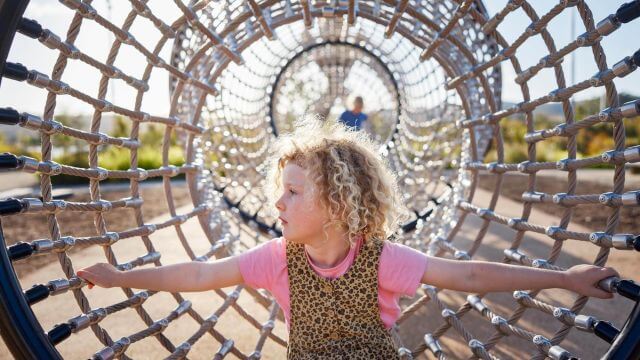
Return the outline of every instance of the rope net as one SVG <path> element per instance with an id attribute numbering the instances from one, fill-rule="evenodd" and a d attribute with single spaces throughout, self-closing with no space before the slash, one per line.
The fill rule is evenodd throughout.
<path id="1" fill-rule="evenodd" d="M 60 277 L 23 284 L 26 299 L 40 319 L 45 304 L 57 296 L 68 300 L 54 323 L 40 323 L 63 356 L 79 356 L 64 349 L 75 337 L 92 332 L 99 343 L 85 355 L 102 359 L 123 358 L 160 348 L 162 357 L 181 359 L 204 347 L 215 357 L 256 358 L 287 347 L 282 315 L 271 294 L 242 286 L 206 293 L 206 301 L 185 295 L 118 289 L 121 301 L 104 304 L 74 273 L 83 257 L 70 251 L 75 248 L 100 249 L 104 260 L 123 270 L 184 260 L 205 261 L 240 253 L 280 234 L 261 191 L 270 144 L 279 133 L 289 131 L 295 118 L 314 112 L 333 119 L 352 99 L 349 94 L 364 94 L 371 125 L 368 130 L 397 175 L 406 203 L 416 214 L 394 238 L 431 255 L 465 260 L 476 258 L 551 269 L 564 269 L 580 258 L 564 257 L 563 249 L 586 248 L 594 265 L 605 265 L 611 251 L 630 253 L 640 247 L 638 227 L 630 235 L 617 230 L 626 209 L 639 207 L 640 192 L 625 186 L 625 165 L 640 161 L 640 147 L 627 141 L 624 123 L 640 113 L 639 100 L 621 103 L 614 82 L 636 70 L 639 54 L 607 60 L 601 42 L 632 18 L 628 11 L 595 20 L 586 2 L 565 0 L 541 11 L 528 1 L 514 0 L 491 16 L 479 1 L 289 1 L 175 1 L 169 11 L 155 11 L 153 1 L 130 0 L 126 18 L 117 23 L 87 1 L 61 0 L 55 9 L 66 21 L 58 32 L 31 20 L 28 7 L 15 38 L 30 48 L 40 48 L 53 62 L 48 70 L 16 64 L 9 53 L 2 84 L 17 83 L 43 102 L 41 114 L 3 108 L 3 123 L 38 133 L 42 143 L 40 157 L 2 155 L 15 161 L 14 170 L 39 174 L 41 198 L 2 199 L 2 214 L 10 218 L 42 213 L 48 226 L 47 238 L 31 239 L 6 247 L 11 260 L 27 262 L 37 255 L 56 258 L 61 268 Z M 609 345 L 600 339 L 605 320 L 583 311 L 589 298 L 551 291 L 504 294 L 460 294 L 424 285 L 414 298 L 402 300 L 403 312 L 394 333 L 401 357 L 469 357 L 487 359 L 513 356 L 562 359 L 593 356 L 580 352 L 582 343 L 602 342 L 597 349 L 605 352 Z M 596 125 L 611 128 L 611 149 L 598 156 L 577 159 L 577 133 Z M 526 124 L 524 161 L 507 162 L 500 120 L 520 116 Z M 142 129 L 152 123 L 163 128 L 161 167 L 142 169 L 139 162 Z M 54 198 L 52 180 L 60 174 L 87 179 L 90 201 L 76 202 Z M 607 193 L 582 193 L 578 173 L 603 164 L 615 167 L 610 189 Z M 89 158 L 85 168 L 55 162 L 53 140 L 63 137 L 78 140 Z M 577 13 L 585 32 L 563 45 L 557 44 L 547 26 L 569 11 Z M 597 71 L 593 77 L 568 83 L 562 63 L 574 52 L 590 56 Z M 168 214 L 152 221 L 146 214 L 142 185 L 160 179 Z M 596 231 L 572 230 L 572 213 L 579 204 L 609 215 L 605 227 Z M 89 129 L 54 120 L 62 97 L 91 112 Z M 602 110 L 576 118 L 572 98 L 596 87 L 604 93 Z M 95 227 L 90 237 L 67 233 L 58 218 L 69 211 L 92 217 Z M 84 28 L 111 35 L 108 54 L 91 54 L 79 45 Z M 131 156 L 128 171 L 99 167 L 101 154 L 111 148 L 126 149 Z M 535 122 L 536 110 L 549 103 L 561 103 L 563 121 L 553 127 Z M 537 149 L 554 138 L 567 142 L 563 161 L 539 161 Z M 512 72 L 522 101 L 509 107 L 502 103 L 503 71 Z M 501 197 L 504 177 L 520 173 L 524 190 L 518 202 Z M 552 192 L 537 185 L 538 171 L 562 173 L 563 192 Z M 116 138 L 101 132 L 117 114 L 130 123 L 130 135 Z M 129 180 L 128 197 L 112 200 L 104 190 L 104 180 Z M 191 204 L 178 207 L 174 197 L 177 177 L 185 177 Z M 136 226 L 125 229 L 108 222 L 106 215 L 122 211 L 135 219 Z M 542 203 L 561 209 L 561 216 L 537 219 L 532 215 Z M 168 86 L 168 111 L 158 111 L 154 88 Z M 172 138 L 182 145 L 183 166 L 170 165 Z M 537 41 L 546 50 L 520 62 L 519 52 Z M 128 104 L 106 101 L 115 85 L 129 95 Z M 136 244 L 139 257 L 117 256 L 122 243 Z M 116 335 L 108 327 L 124 320 L 137 324 Z M 522 30 L 513 40 L 500 32 L 507 26 Z M 95 81 L 72 76 L 81 66 Z M 239 333 L 252 334 L 249 342 L 233 341 Z M 505 234 L 500 242 L 489 234 L 497 227 Z M 622 300 L 621 319 L 626 319 L 631 307 Z M 489 150 L 495 151 L 495 161 L 486 161 Z M 228 319 L 231 315 L 244 319 L 242 324 Z M 184 228 L 194 223 L 200 234 Z M 541 82 L 547 94 L 537 95 Z M 489 190 L 480 190 L 483 182 L 491 184 Z M 158 235 L 169 228 L 172 235 Z"/>

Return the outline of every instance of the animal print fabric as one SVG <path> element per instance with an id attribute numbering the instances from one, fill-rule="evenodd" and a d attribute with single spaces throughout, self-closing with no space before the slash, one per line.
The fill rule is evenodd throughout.
<path id="1" fill-rule="evenodd" d="M 286 249 L 291 305 L 291 322 L 287 358 L 291 360 L 332 359 L 399 359 L 391 335 L 385 328 L 380 316 L 378 301 L 378 265 L 384 242 L 374 239 L 364 241 L 355 261 L 345 274 L 333 280 L 324 278 L 315 273 L 307 261 L 303 244 L 287 242 Z"/>

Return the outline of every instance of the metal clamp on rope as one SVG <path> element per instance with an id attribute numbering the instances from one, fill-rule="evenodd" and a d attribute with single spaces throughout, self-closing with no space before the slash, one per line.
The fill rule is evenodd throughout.
<path id="1" fill-rule="evenodd" d="M 424 335 L 424 341 L 427 346 L 432 353 L 436 356 L 438 356 L 442 353 L 442 349 L 438 341 L 434 338 L 432 334 L 428 333 Z"/>

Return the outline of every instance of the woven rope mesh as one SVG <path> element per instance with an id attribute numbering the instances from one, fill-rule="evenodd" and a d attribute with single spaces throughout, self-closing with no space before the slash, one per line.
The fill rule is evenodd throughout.
<path id="1" fill-rule="evenodd" d="M 205 261 L 241 253 L 280 234 L 262 189 L 270 147 L 277 135 L 291 130 L 294 120 L 309 113 L 335 119 L 356 94 L 364 95 L 371 126 L 368 130 L 398 177 L 406 204 L 415 214 L 395 240 L 430 254 L 463 260 L 480 259 L 560 270 L 582 261 L 604 266 L 613 250 L 629 261 L 638 261 L 630 246 L 614 241 L 620 221 L 633 216 L 624 209 L 638 208 L 638 190 L 625 185 L 625 165 L 640 161 L 640 148 L 625 138 L 625 127 L 638 112 L 638 101 L 620 102 L 615 82 L 636 70 L 631 59 L 607 58 L 600 42 L 616 33 L 616 22 L 595 26 L 609 14 L 595 20 L 586 1 L 560 1 L 537 10 L 529 1 L 513 0 L 491 15 L 479 1 L 205 1 L 172 3 L 170 9 L 140 0 L 112 4 L 126 9 L 123 19 L 111 19 L 102 6 L 88 1 L 66 0 L 45 6 L 57 19 L 48 25 L 42 12 L 26 10 L 25 16 L 38 20 L 45 30 L 35 40 L 18 34 L 13 45 L 27 47 L 51 60 L 38 69 L 26 65 L 30 77 L 19 84 L 41 110 L 22 114 L 20 127 L 40 135 L 41 152 L 35 157 L 21 156 L 22 170 L 39 174 L 41 198 L 23 199 L 23 212 L 3 219 L 5 233 L 11 226 L 11 218 L 40 215 L 48 230 L 41 238 L 19 239 L 32 244 L 41 257 L 55 258 L 45 279 L 32 275 L 18 278 L 24 289 L 39 283 L 52 289 L 48 299 L 32 306 L 45 332 L 67 323 L 74 333 L 55 347 L 65 357 L 137 358 L 153 353 L 153 357 L 278 358 L 285 352 L 287 335 L 280 309 L 268 292 L 241 286 L 199 294 L 172 294 L 126 289 L 88 289 L 73 271 L 99 258 L 124 270 L 188 260 Z M 598 309 L 614 305 L 602 301 L 588 308 L 588 298 L 560 291 L 468 295 L 423 286 L 415 297 L 401 300 L 403 312 L 393 333 L 402 357 L 542 358 L 563 352 L 594 359 L 609 347 L 591 332 L 576 331 L 576 314 L 602 316 Z M 576 134 L 592 125 L 609 127 L 611 148 L 603 155 L 577 159 Z M 510 162 L 505 157 L 501 120 L 516 117 L 526 123 L 524 161 Z M 144 130 L 151 125 L 163 132 L 162 167 L 142 169 L 139 156 Z M 55 177 L 64 175 L 87 179 L 88 201 L 54 200 Z M 581 186 L 580 171 L 605 164 L 615 167 L 607 193 L 587 193 Z M 56 138 L 79 139 L 78 149 L 88 157 L 88 167 L 76 167 L 54 161 Z M 568 12 L 578 13 L 580 37 L 558 44 L 546 27 Z M 563 64 L 573 51 L 589 58 L 597 75 L 569 83 Z M 608 214 L 606 226 L 592 231 L 573 227 L 572 214 L 577 205 Z M 572 101 L 578 94 L 596 89 L 604 94 L 601 110 L 576 118 Z M 87 128 L 57 120 L 59 103 L 72 103 L 92 115 Z M 129 170 L 101 167 L 101 155 L 115 147 L 129 153 Z M 560 104 L 562 121 L 553 127 L 535 122 L 536 109 L 551 103 Z M 566 143 L 563 161 L 541 161 L 541 144 L 561 137 Z M 67 214 L 92 219 L 94 227 L 81 233 L 69 233 L 59 218 Z M 523 195 L 516 201 L 502 194 L 503 178 L 518 173 Z M 116 199 L 102 189 L 107 179 L 127 179 L 126 196 Z M 503 73 L 507 73 L 520 102 L 511 106 L 502 103 Z M 557 173 L 562 192 L 541 187 L 536 180 L 540 171 Z M 124 138 L 105 134 L 117 115 L 125 119 L 131 130 Z M 151 218 L 145 205 L 149 197 L 162 198 L 167 214 Z M 178 179 L 184 177 L 190 201 L 187 205 L 175 203 Z M 106 55 L 87 52 L 82 45 L 109 38 Z M 628 302 L 616 300 L 619 316 L 611 320 L 619 326 L 631 310 Z M 125 213 L 136 225 L 126 228 L 108 219 L 111 213 Z M 541 203 L 558 208 L 561 215 L 536 217 Z M 519 49 L 539 44 L 544 51 L 521 58 Z M 171 165 L 171 144 L 180 145 L 179 165 Z M 599 354 L 584 353 L 581 346 L 592 341 Z M 502 36 L 503 26 L 518 28 L 517 36 Z M 144 185 L 155 182 L 155 192 L 143 196 Z M 107 101 L 114 86 L 119 90 L 118 101 Z M 99 39 L 83 39 L 83 33 L 101 34 Z"/>

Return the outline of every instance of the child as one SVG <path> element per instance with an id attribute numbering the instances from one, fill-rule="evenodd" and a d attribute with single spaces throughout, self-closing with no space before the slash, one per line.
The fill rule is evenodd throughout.
<path id="1" fill-rule="evenodd" d="M 288 359 L 314 359 L 340 356 L 352 359 L 397 358 L 389 331 L 400 314 L 399 295 L 413 295 L 421 283 L 464 292 L 480 293 L 526 289 L 563 288 L 588 296 L 611 298 L 611 294 L 596 287 L 598 281 L 618 274 L 612 269 L 586 265 L 575 266 L 564 272 L 479 261 L 458 261 L 428 256 L 409 247 L 385 240 L 396 228 L 402 217 L 400 198 L 393 175 L 376 153 L 373 145 L 363 132 L 352 132 L 339 123 L 325 123 L 313 119 L 300 121 L 291 135 L 281 137 L 276 141 L 274 162 L 268 178 L 266 194 L 277 197 L 275 204 L 282 226 L 283 236 L 269 241 L 242 254 L 210 262 L 190 262 L 152 268 L 120 272 L 108 264 L 97 264 L 78 271 L 78 275 L 90 282 L 89 286 L 120 287 L 176 292 L 211 290 L 243 283 L 251 287 L 269 289 L 283 310 L 289 332 Z"/>

